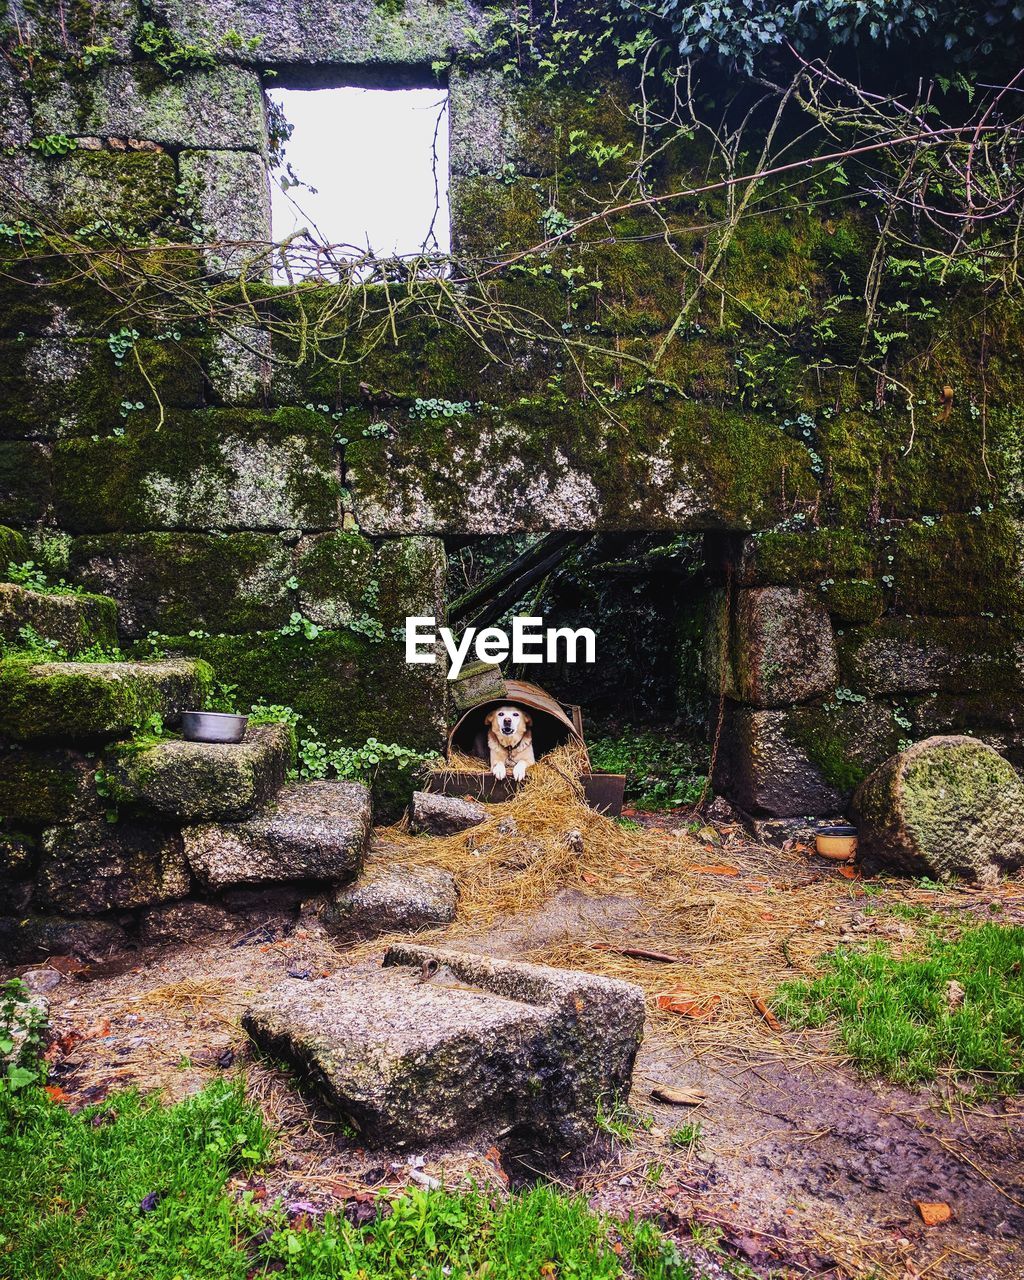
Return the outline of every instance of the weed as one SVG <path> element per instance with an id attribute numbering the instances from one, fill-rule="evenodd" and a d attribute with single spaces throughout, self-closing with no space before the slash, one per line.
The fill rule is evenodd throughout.
<path id="1" fill-rule="evenodd" d="M 634 731 L 595 739 L 590 746 L 591 761 L 596 770 L 626 774 L 626 799 L 642 809 L 670 809 L 696 802 L 701 796 L 706 779 L 706 748 L 657 733 Z"/>
<path id="2" fill-rule="evenodd" d="M 668 1134 L 668 1140 L 671 1146 L 684 1150 L 689 1154 L 693 1154 L 701 1145 L 703 1138 L 703 1129 L 700 1121 L 686 1123 Z"/>

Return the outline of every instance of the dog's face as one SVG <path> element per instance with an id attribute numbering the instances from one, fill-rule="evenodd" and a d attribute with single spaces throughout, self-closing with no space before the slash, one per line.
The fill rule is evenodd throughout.
<path id="1" fill-rule="evenodd" d="M 530 715 L 514 705 L 504 705 L 490 712 L 484 720 L 499 738 L 508 741 L 519 741 L 533 721 Z"/>

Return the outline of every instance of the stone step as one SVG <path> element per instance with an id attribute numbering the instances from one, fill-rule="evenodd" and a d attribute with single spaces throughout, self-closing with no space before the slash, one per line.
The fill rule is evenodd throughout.
<path id="1" fill-rule="evenodd" d="M 455 918 L 458 892 L 454 876 L 441 867 L 407 865 L 395 856 L 395 851 L 385 844 L 375 845 L 358 879 L 335 890 L 320 910 L 320 921 L 330 932 L 345 937 L 363 937 L 385 932 L 422 929 L 448 924 Z"/>
<path id="2" fill-rule="evenodd" d="M 174 660 L 94 663 L 50 662 L 36 663 L 15 659 L 0 660 L 0 736 L 19 742 L 53 738 L 75 741 L 125 736 L 141 729 L 155 712 L 169 725 L 179 720 L 182 711 L 203 706 L 213 684 L 213 670 L 203 660 Z"/>
<path id="3" fill-rule="evenodd" d="M 475 1131 L 511 1150 L 519 1143 L 533 1151 L 556 1156 L 592 1137 L 601 1100 L 627 1093 L 643 1028 L 645 999 L 639 987 L 586 973 L 496 960 L 484 956 L 406 945 L 388 949 L 383 967 L 357 966 L 322 980 L 289 980 L 256 997 L 243 1017 L 243 1026 L 262 1049 L 295 1065 L 327 1102 L 360 1131 L 361 1141 L 371 1147 L 422 1145 Z"/>
<path id="4" fill-rule="evenodd" d="M 294 880 L 337 881 L 350 879 L 361 868 L 371 833 L 372 808 L 369 789 L 359 783 L 343 781 L 319 781 L 287 784 L 268 807 L 247 820 L 232 824 L 203 824 L 184 828 L 186 856 L 198 880 L 209 891 L 236 885 L 253 885 Z"/>
<path id="5" fill-rule="evenodd" d="M 118 802 L 142 805 L 161 814 L 187 821 L 239 821 L 267 804 L 282 787 L 294 757 L 294 741 L 291 729 L 283 723 L 248 727 L 244 740 L 237 744 L 196 743 L 175 739 L 152 743 L 118 745 L 106 754 L 105 767 L 113 795 Z"/>
<path id="6" fill-rule="evenodd" d="M 55 594 L 37 591 L 12 583 L 0 582 L 0 639 L 16 648 L 21 641 L 20 632 L 22 628 L 32 628 L 39 636 L 59 646 L 68 656 L 73 657 L 95 644 L 112 648 L 117 642 L 117 605 L 110 597 L 93 594 Z"/>

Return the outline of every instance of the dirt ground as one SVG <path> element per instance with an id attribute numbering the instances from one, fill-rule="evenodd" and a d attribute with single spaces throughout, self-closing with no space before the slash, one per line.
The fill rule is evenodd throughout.
<path id="1" fill-rule="evenodd" d="M 752 1002 L 748 1020 L 722 1031 L 664 1014 L 653 1002 L 630 1101 L 634 1123 L 623 1137 L 603 1134 L 559 1173 L 559 1180 L 619 1217 L 632 1212 L 655 1217 L 710 1277 L 868 1277 L 943 1280 L 1024 1280 L 1024 1098 L 966 1107 L 952 1082 L 917 1093 L 862 1079 L 844 1063 L 825 1033 L 801 1034 L 771 1027 Z M 255 930 L 212 936 L 186 947 L 143 950 L 63 975 L 49 995 L 52 1021 L 51 1084 L 71 1107 L 103 1102 L 109 1092 L 129 1085 L 179 1098 L 217 1075 L 245 1072 L 250 1092 L 282 1132 L 276 1161 L 255 1187 L 258 1196 L 282 1197 L 296 1216 L 341 1207 L 356 1220 L 372 1215 L 375 1197 L 406 1185 L 477 1183 L 509 1185 L 499 1154 L 482 1142 L 415 1152 L 366 1152 L 315 1104 L 303 1098 L 286 1072 L 253 1057 L 237 1021 L 250 993 L 287 979 L 302 981 L 383 952 L 383 940 L 340 949 L 312 923 L 281 915 Z M 832 915 L 807 925 L 824 933 L 818 951 L 840 938 L 899 937 L 901 922 L 877 910 L 880 902 L 927 899 L 930 908 L 1024 922 L 1024 882 L 1018 880 L 991 891 L 927 891 L 896 880 L 863 885 L 801 849 L 756 844 L 739 829 L 702 833 L 709 856 L 728 858 L 728 875 L 717 875 L 715 912 L 728 915 L 731 893 L 738 908 L 753 893 L 813 895 Z M 429 934 L 430 941 L 520 958 L 563 959 L 600 970 L 614 946 L 658 947 L 660 928 L 628 894 L 595 893 L 565 888 L 546 904 L 472 929 L 463 923 Z M 705 1099 L 695 1106 L 666 1106 L 650 1096 L 657 1085 L 696 1089 Z M 702 1139 L 692 1154 L 670 1145 L 669 1133 L 698 1120 Z M 953 1218 L 943 1225 L 924 1226 L 916 1202 L 947 1202 Z M 796 976 L 814 967 L 783 939 L 779 964 Z M 686 961 L 698 976 L 703 956 L 693 947 Z M 679 817 L 639 819 L 670 830 Z"/>

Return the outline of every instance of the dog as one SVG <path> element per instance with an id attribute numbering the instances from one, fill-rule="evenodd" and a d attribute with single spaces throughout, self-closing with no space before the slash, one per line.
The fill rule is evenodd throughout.
<path id="1" fill-rule="evenodd" d="M 525 777 L 527 768 L 535 763 L 531 734 L 532 716 L 511 703 L 491 711 L 485 718 L 485 723 L 488 727 L 487 742 L 492 775 L 500 781 L 505 778 L 510 767 L 513 779 L 520 783 Z"/>

